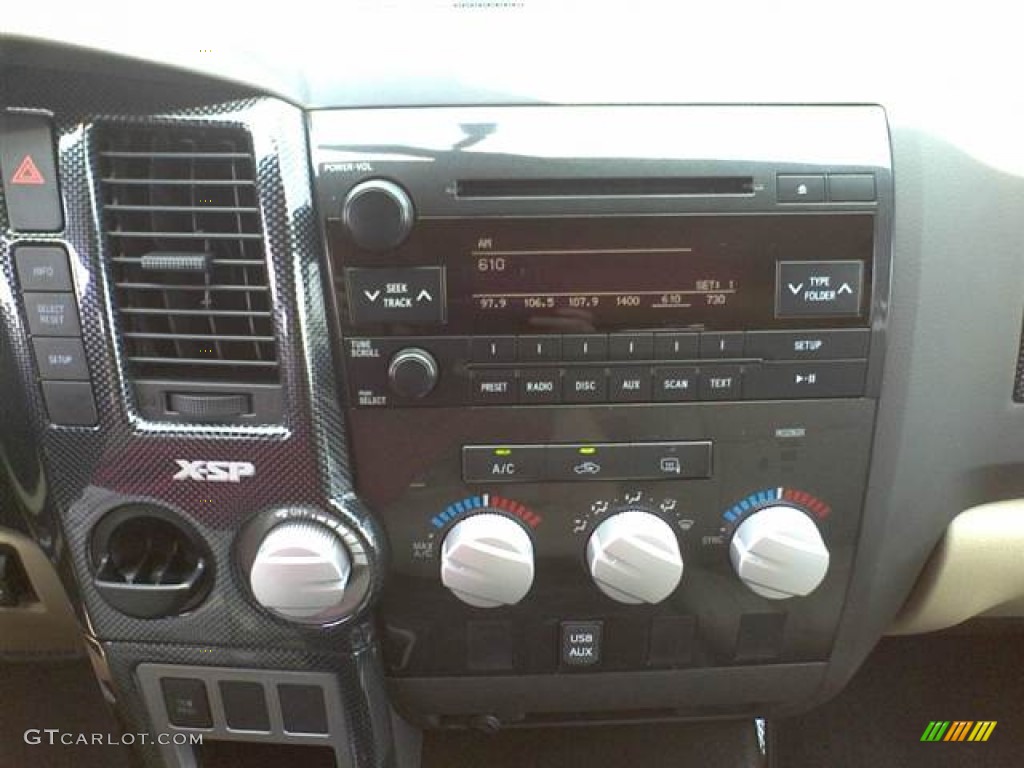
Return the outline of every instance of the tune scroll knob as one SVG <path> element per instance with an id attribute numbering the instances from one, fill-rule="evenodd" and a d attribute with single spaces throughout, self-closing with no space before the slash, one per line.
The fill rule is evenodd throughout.
<path id="1" fill-rule="evenodd" d="M 808 595 L 820 585 L 828 570 L 830 554 L 815 523 L 801 510 L 789 505 L 774 505 L 756 512 L 742 522 L 735 532 L 730 544 L 730 558 L 737 575 L 752 591 L 766 598 L 776 600 Z"/>
<path id="2" fill-rule="evenodd" d="M 619 602 L 628 604 L 661 603 L 679 586 L 684 566 L 677 538 L 669 524 L 656 514 L 638 509 L 630 509 L 611 516 L 598 525 L 588 541 L 586 555 L 590 573 L 597 586 L 605 595 Z"/>
<path id="3" fill-rule="evenodd" d="M 250 567 L 249 579 L 253 595 L 258 603 L 274 614 L 294 621 L 329 620 L 336 608 L 342 604 L 352 569 L 352 559 L 344 543 L 334 531 L 316 522 L 296 520 L 277 525 L 268 532 L 257 550 Z"/>
<path id="4" fill-rule="evenodd" d="M 534 580 L 534 553 L 532 541 L 523 527 L 504 515 L 492 512 L 483 512 L 464 519 L 455 525 L 444 539 L 441 555 L 441 581 L 458 599 L 474 607 L 489 608 L 516 604 L 528 594 Z"/>
<path id="5" fill-rule="evenodd" d="M 436 359 L 426 350 L 419 348 L 407 348 L 395 353 L 388 366 L 388 379 L 391 390 L 396 394 L 407 399 L 420 399 L 427 396 L 436 387 L 439 377 L 439 371 Z"/>
<path id="6" fill-rule="evenodd" d="M 353 242 L 364 250 L 379 252 L 395 249 L 407 238 L 413 226 L 415 214 L 412 201 L 404 189 L 394 182 L 382 179 L 371 179 L 355 185 L 345 199 L 342 211 L 342 222 Z"/>

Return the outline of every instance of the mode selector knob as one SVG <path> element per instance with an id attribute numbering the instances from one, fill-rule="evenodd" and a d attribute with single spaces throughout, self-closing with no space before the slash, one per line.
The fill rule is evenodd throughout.
<path id="1" fill-rule="evenodd" d="M 730 546 L 730 559 L 739 578 L 754 592 L 764 597 L 775 600 L 808 595 L 818 587 L 827 573 L 830 555 L 816 525 L 807 514 L 790 505 L 774 505 L 758 511 L 743 521 L 734 534 Z"/>
<path id="2" fill-rule="evenodd" d="M 471 606 L 487 608 L 516 604 L 526 596 L 532 585 L 534 577 L 534 554 L 532 541 L 524 528 L 503 514 L 484 512 L 467 518 L 456 524 L 444 539 L 441 555 L 441 581 L 458 598 Z"/>
<path id="3" fill-rule="evenodd" d="M 439 369 L 435 358 L 426 350 L 419 348 L 406 348 L 396 353 L 391 359 L 388 369 L 388 379 L 391 390 L 396 394 L 406 399 L 420 399 L 431 393 L 437 384 L 439 376 Z"/>
<path id="4" fill-rule="evenodd" d="M 344 599 L 352 569 L 350 553 L 336 532 L 314 521 L 296 520 L 277 525 L 268 532 L 260 545 L 250 566 L 250 586 L 257 602 L 279 617 L 301 622 L 332 619 Z"/>
<path id="5" fill-rule="evenodd" d="M 587 561 L 591 575 L 599 589 L 610 598 L 625 604 L 659 603 L 665 599 L 678 587 L 684 568 L 677 537 L 668 523 L 654 513 L 634 508 L 613 515 L 602 522 L 591 535 L 587 547 Z"/>
<path id="6" fill-rule="evenodd" d="M 411 199 L 404 189 L 393 182 L 382 179 L 371 179 L 357 184 L 346 197 L 342 211 L 342 221 L 352 241 L 361 249 L 378 252 L 394 249 L 404 241 L 412 229 L 415 213 Z"/>

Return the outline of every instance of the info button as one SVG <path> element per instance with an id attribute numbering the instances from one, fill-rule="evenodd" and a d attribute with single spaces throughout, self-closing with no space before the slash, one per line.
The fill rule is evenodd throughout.
<path id="1" fill-rule="evenodd" d="M 482 446 L 464 446 L 462 450 L 463 478 L 466 483 L 533 482 L 543 480 L 545 450 L 545 446 L 515 446 L 486 445 Z"/>

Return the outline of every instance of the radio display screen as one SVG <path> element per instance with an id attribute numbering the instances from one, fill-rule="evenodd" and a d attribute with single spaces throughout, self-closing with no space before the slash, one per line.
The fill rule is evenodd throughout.
<path id="1" fill-rule="evenodd" d="M 827 324 L 838 327 L 867 324 L 874 222 L 870 214 L 804 214 L 767 215 L 480 218 L 420 220 L 409 239 L 385 264 L 443 267 L 446 302 L 444 323 L 435 329 L 401 327 L 400 323 L 377 329 L 386 333 L 475 334 L 526 333 L 578 333 L 657 329 L 711 329 L 795 328 L 821 326 L 821 318 L 776 317 L 778 263 L 856 261 L 863 263 L 863 285 L 860 312 L 827 318 Z M 380 266 L 381 256 L 361 254 L 345 244 L 341 235 L 334 233 L 331 242 L 336 277 L 348 266 Z M 344 287 L 339 285 L 339 296 L 345 301 Z"/>
<path id="2" fill-rule="evenodd" d="M 484 325 L 497 316 L 519 327 L 530 325 L 544 331 L 577 330 L 596 330 L 600 328 L 651 327 L 694 323 L 743 310 L 744 301 L 755 288 L 751 285 L 744 286 L 742 265 L 733 257 L 711 259 L 695 254 L 691 247 L 645 249 L 609 248 L 552 250 L 476 251 L 471 269 L 471 305 L 477 323 Z"/>

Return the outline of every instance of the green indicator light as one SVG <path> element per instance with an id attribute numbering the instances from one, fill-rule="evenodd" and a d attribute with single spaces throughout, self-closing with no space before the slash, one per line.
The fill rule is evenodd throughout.
<path id="1" fill-rule="evenodd" d="M 580 447 L 577 451 L 582 455 L 591 455 L 596 454 L 597 450 L 595 447 Z"/>
<path id="2" fill-rule="evenodd" d="M 502 457 L 509 456 L 512 454 L 512 450 L 508 448 L 499 448 L 494 450 L 494 455 Z"/>

